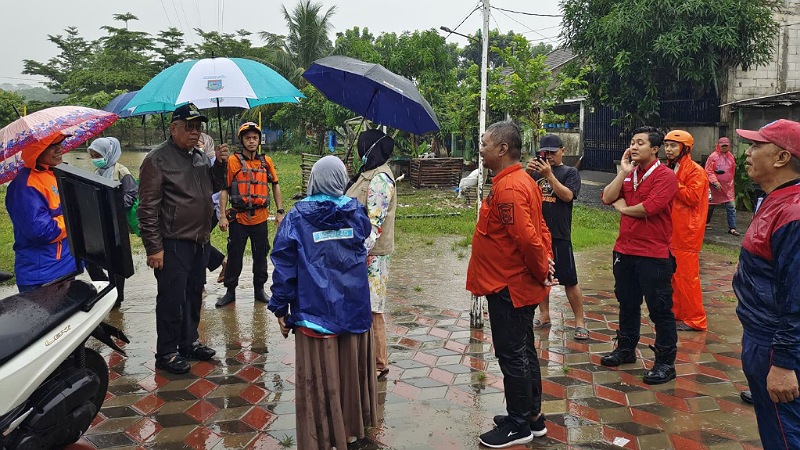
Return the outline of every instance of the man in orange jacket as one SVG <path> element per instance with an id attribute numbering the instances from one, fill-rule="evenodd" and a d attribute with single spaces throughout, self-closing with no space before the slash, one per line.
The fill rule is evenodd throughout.
<path id="1" fill-rule="evenodd" d="M 672 278 L 672 284 L 674 292 L 672 309 L 676 319 L 678 331 L 705 331 L 707 327 L 706 315 L 703 305 L 702 291 L 699 274 L 699 254 L 702 247 L 705 230 L 705 222 L 708 206 L 709 179 L 703 168 L 692 160 L 691 156 L 694 140 L 691 134 L 683 130 L 673 130 L 664 137 L 664 148 L 668 161 L 667 165 L 674 170 L 678 183 L 678 189 L 674 199 L 671 213 L 673 228 L 670 250 L 676 259 L 677 269 Z"/>
<path id="2" fill-rule="evenodd" d="M 486 296 L 496 356 L 502 372 L 508 415 L 495 416 L 494 421 L 497 427 L 481 435 L 480 443 L 493 448 L 501 448 L 531 442 L 534 436 L 541 437 L 547 433 L 541 411 L 541 375 L 534 342 L 533 318 L 536 307 L 548 294 L 552 280 L 551 263 L 551 237 L 542 214 L 542 193 L 536 182 L 524 171 L 520 163 L 521 149 L 521 137 L 519 128 L 511 122 L 498 122 L 488 127 L 481 139 L 480 153 L 484 159 L 484 165 L 495 173 L 491 191 L 481 207 L 472 245 L 472 252 L 468 268 L 466 288 L 476 296 Z"/>

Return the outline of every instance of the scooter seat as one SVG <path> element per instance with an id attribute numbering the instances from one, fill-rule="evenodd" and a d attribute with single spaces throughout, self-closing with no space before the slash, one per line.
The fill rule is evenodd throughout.
<path id="1" fill-rule="evenodd" d="M 0 300 L 0 366 L 34 342 L 55 329 L 69 317 L 78 311 L 88 301 L 92 300 L 97 294 L 97 290 L 93 284 L 80 280 L 68 280 L 31 291 L 17 294 Z"/>

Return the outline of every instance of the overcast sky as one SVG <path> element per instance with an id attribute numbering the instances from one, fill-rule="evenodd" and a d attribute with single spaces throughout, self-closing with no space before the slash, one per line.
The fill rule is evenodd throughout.
<path id="1" fill-rule="evenodd" d="M 75 25 L 86 40 L 96 39 L 106 34 L 99 28 L 104 25 L 122 26 L 122 22 L 114 22 L 113 14 L 130 12 L 140 19 L 129 24 L 129 28 L 154 34 L 173 26 L 183 31 L 188 44 L 197 44 L 199 39 L 192 29 L 215 30 L 230 33 L 243 29 L 256 33 L 262 30 L 285 35 L 287 30 L 280 6 L 285 4 L 288 10 L 292 10 L 297 0 L 136 0 L 132 1 L 40 0 L 15 1 L 9 0 L 4 6 L 6 18 L 0 32 L 2 36 L 0 75 L 0 83 L 23 83 L 37 85 L 33 76 L 22 74 L 24 58 L 44 62 L 58 54 L 58 48 L 47 39 L 48 35 L 64 34 L 63 29 Z M 408 30 L 421 30 L 446 26 L 454 30 L 481 2 L 477 0 L 321 0 L 325 9 L 335 5 L 337 10 L 331 21 L 331 39 L 335 39 L 335 33 L 357 26 L 366 27 L 376 36 L 382 32 L 402 32 Z M 560 28 L 560 17 L 542 17 L 491 9 L 490 29 L 498 28 L 503 33 L 511 30 L 525 35 L 530 41 L 556 44 Z M 491 7 L 527 13 L 560 15 L 558 0 L 491 0 Z M 468 35 L 482 27 L 481 11 L 477 10 L 456 30 Z M 467 39 L 452 35 L 447 40 L 463 46 Z M 260 45 L 255 35 L 252 39 L 255 45 Z"/>

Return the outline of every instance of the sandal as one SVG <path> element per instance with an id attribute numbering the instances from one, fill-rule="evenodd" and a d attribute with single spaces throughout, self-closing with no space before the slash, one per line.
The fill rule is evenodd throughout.
<path id="1" fill-rule="evenodd" d="M 740 233 L 734 228 L 733 228 L 729 230 L 728 233 L 734 236 L 740 236 Z"/>
<path id="2" fill-rule="evenodd" d="M 385 368 L 381 369 L 377 369 L 377 381 L 381 381 L 385 380 L 389 372 L 389 368 Z"/>
<path id="3" fill-rule="evenodd" d="M 221 269 L 219 275 L 217 279 L 217 283 L 222 283 L 224 282 L 226 266 L 227 266 L 227 257 L 225 257 L 222 261 L 221 265 Z"/>
<path id="4" fill-rule="evenodd" d="M 539 319 L 535 319 L 533 323 L 533 328 L 538 330 L 539 329 L 548 328 L 551 326 L 551 322 L 549 320 L 545 322 L 543 322 Z"/>
<path id="5" fill-rule="evenodd" d="M 575 330 L 574 335 L 574 339 L 579 340 L 585 340 L 589 339 L 589 330 L 584 327 L 576 327 Z"/>

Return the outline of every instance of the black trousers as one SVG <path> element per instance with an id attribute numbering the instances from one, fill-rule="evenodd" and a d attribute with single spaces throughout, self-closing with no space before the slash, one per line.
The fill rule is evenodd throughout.
<path id="1" fill-rule="evenodd" d="M 163 268 L 154 272 L 157 280 L 156 315 L 157 339 L 156 359 L 181 351 L 188 352 L 198 339 L 198 328 L 202 303 L 202 291 L 205 283 L 206 257 L 205 245 L 185 240 L 163 239 L 164 259 Z"/>
<path id="2" fill-rule="evenodd" d="M 209 271 L 213 271 L 220 267 L 225 257 L 226 256 L 209 242 L 206 246 L 207 268 Z M 212 224 L 211 228 L 212 232 L 218 223 L 218 219 L 215 212 L 212 215 Z"/>
<path id="3" fill-rule="evenodd" d="M 85 268 L 92 281 L 109 281 L 109 278 L 104 270 L 100 267 L 87 262 L 85 264 Z M 114 275 L 114 285 L 116 286 L 118 295 L 117 299 L 117 303 L 121 303 L 124 299 L 124 295 L 125 277 L 118 275 Z"/>
<path id="4" fill-rule="evenodd" d="M 619 333 L 630 338 L 635 346 L 640 336 L 641 308 L 643 296 L 649 311 L 649 316 L 656 329 L 655 346 L 675 350 L 677 342 L 676 324 L 672 309 L 672 299 L 673 291 L 671 279 L 676 267 L 675 258 L 654 258 L 639 256 L 634 256 L 613 252 L 613 272 L 615 279 L 615 292 L 619 305 Z"/>
<path id="5" fill-rule="evenodd" d="M 499 293 L 487 295 L 488 309 L 491 326 L 492 340 L 501 370 L 504 376 L 503 380 L 508 417 L 519 426 L 527 426 L 527 419 L 533 414 L 538 414 L 541 409 L 541 375 L 539 363 L 534 343 L 534 335 L 533 322 L 536 305 L 517 308 L 513 306 L 508 288 L 504 288 Z"/>
<path id="6" fill-rule="evenodd" d="M 245 246 L 250 239 L 253 262 L 253 283 L 256 289 L 263 287 L 268 279 L 267 255 L 270 249 L 268 234 L 268 221 L 254 225 L 245 225 L 232 221 L 229 226 L 229 231 L 227 248 L 228 262 L 225 274 L 224 284 L 226 288 L 235 288 L 242 271 Z"/>

